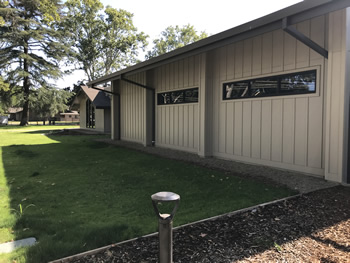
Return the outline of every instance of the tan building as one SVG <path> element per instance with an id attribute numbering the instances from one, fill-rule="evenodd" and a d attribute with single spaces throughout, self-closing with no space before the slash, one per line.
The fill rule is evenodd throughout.
<path id="1" fill-rule="evenodd" d="M 350 1 L 340 0 L 308 0 L 176 50 L 90 82 L 91 87 L 108 81 L 112 81 L 112 138 L 141 143 L 146 146 L 152 145 L 196 153 L 204 157 L 209 156 L 303 172 L 319 176 L 331 181 L 350 183 L 349 154 L 349 128 L 350 12 Z"/>
<path id="2" fill-rule="evenodd" d="M 72 111 L 70 112 L 60 113 L 59 115 L 60 117 L 60 121 L 67 122 L 79 122 L 79 115 L 78 111 Z"/>
<path id="3" fill-rule="evenodd" d="M 74 100 L 71 107 L 72 110 L 79 110 L 80 118 L 80 128 L 85 129 L 91 129 L 100 132 L 107 133 L 111 133 L 111 109 L 110 96 L 105 92 L 110 92 L 110 87 L 105 88 L 103 87 L 98 87 L 99 90 L 90 88 L 86 86 L 81 86 L 81 88 Z"/>

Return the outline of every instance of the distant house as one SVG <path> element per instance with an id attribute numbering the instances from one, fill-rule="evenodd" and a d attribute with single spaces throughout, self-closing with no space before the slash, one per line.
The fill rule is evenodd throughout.
<path id="1" fill-rule="evenodd" d="M 79 111 L 72 111 L 70 112 L 62 113 L 58 114 L 60 115 L 60 121 L 67 122 L 79 122 L 79 118 L 80 116 L 78 112 Z"/>
<path id="2" fill-rule="evenodd" d="M 81 86 L 80 90 L 76 96 L 71 106 L 71 110 L 79 110 L 80 116 L 80 127 L 83 129 L 93 129 L 97 131 L 106 133 L 110 133 L 111 129 L 111 106 L 110 99 L 109 95 L 102 91 L 90 88 L 86 86 Z M 110 90 L 110 87 L 99 87 L 99 89 L 104 90 Z"/>
<path id="3" fill-rule="evenodd" d="M 10 120 L 17 121 L 21 120 L 23 109 L 22 107 L 12 107 L 8 109 L 9 119 Z"/>

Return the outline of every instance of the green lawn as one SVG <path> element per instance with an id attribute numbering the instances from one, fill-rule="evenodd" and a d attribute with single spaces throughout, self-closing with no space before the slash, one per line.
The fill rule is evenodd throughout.
<path id="1" fill-rule="evenodd" d="M 47 130 L 62 128 L 58 126 L 46 126 L 14 127 L 0 127 L 0 243 L 33 236 L 40 242 L 30 249 L 22 249 L 10 254 L 0 254 L 0 262 L 44 262 L 157 231 L 157 221 L 151 203 L 150 196 L 157 191 L 173 191 L 182 196 L 180 206 L 173 225 L 179 225 L 294 194 L 289 189 L 278 188 L 259 182 L 228 176 L 223 173 L 176 161 L 161 158 L 130 150 L 107 145 L 93 141 L 97 136 L 56 136 Z M 22 214 L 18 213 L 20 204 L 23 208 L 27 207 Z"/>

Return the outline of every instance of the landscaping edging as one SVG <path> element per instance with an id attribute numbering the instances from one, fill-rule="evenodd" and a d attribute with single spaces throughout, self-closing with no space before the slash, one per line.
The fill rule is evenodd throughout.
<path id="1" fill-rule="evenodd" d="M 238 215 L 243 213 L 256 210 L 260 208 L 264 208 L 266 206 L 280 203 L 298 198 L 305 194 L 298 194 L 280 199 L 267 202 L 253 206 L 230 212 L 216 216 L 204 219 L 194 222 L 186 224 L 173 228 L 173 231 L 177 231 L 183 228 L 208 221 L 213 221 L 223 217 L 229 217 L 234 215 Z M 86 256 L 93 255 L 102 252 L 111 248 L 119 246 L 124 244 L 133 242 L 145 238 L 157 236 L 159 232 L 155 232 L 147 235 L 127 240 L 113 244 L 98 248 L 84 252 L 74 255 L 63 258 L 48 262 L 49 263 L 66 263 L 82 258 Z"/>

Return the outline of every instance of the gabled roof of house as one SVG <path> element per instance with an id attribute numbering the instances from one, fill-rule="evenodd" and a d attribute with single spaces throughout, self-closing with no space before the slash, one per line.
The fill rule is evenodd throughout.
<path id="1" fill-rule="evenodd" d="M 111 104 L 110 101 L 110 97 L 102 91 L 90 88 L 87 86 L 82 85 L 80 90 L 73 101 L 71 108 L 76 109 L 75 105 L 76 106 L 80 104 L 80 100 L 79 98 L 82 93 L 85 94 L 94 105 L 97 109 L 105 109 L 110 108 Z M 111 88 L 109 87 L 99 87 L 99 89 L 105 90 L 109 90 Z"/>
<path id="2" fill-rule="evenodd" d="M 89 82 L 86 84 L 89 86 L 93 86 L 130 75 L 157 67 L 186 57 L 199 54 L 242 40 L 279 29 L 283 29 L 285 20 L 288 20 L 288 25 L 294 25 L 300 22 L 338 10 L 345 8 L 350 6 L 350 0 L 304 0 L 304 1 L 257 19 L 251 21 L 220 33 L 211 36 L 165 54 L 158 56 L 124 69 Z"/>
<path id="3" fill-rule="evenodd" d="M 22 112 L 23 110 L 23 108 L 21 107 L 10 107 L 12 108 L 8 108 L 8 112 L 9 114 Z"/>

